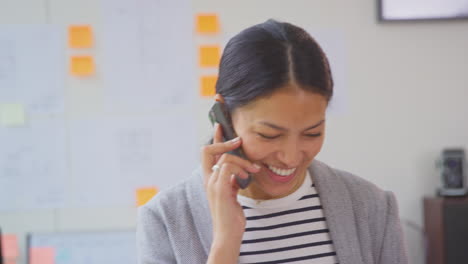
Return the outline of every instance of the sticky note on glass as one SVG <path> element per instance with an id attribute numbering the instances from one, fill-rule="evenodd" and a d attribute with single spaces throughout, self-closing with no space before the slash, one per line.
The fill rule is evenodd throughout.
<path id="1" fill-rule="evenodd" d="M 60 247 L 62 248 L 57 248 L 55 257 L 55 261 L 58 263 L 70 263 L 71 261 L 72 256 L 70 248 L 66 247 L 68 248 Z"/>
<path id="2" fill-rule="evenodd" d="M 55 264 L 55 248 L 49 247 L 33 247 L 32 249 L 31 247 L 29 254 L 30 260 L 29 264 Z"/>
<path id="3" fill-rule="evenodd" d="M 201 34 L 210 34 L 219 33 L 220 28 L 218 15 L 214 14 L 198 14 L 196 17 L 196 22 L 197 32 Z"/>
<path id="4" fill-rule="evenodd" d="M 69 44 L 70 48 L 88 48 L 92 47 L 93 43 L 93 40 L 92 29 L 90 25 L 72 25 L 68 27 L 69 39 Z"/>
<path id="5" fill-rule="evenodd" d="M 217 45 L 208 45 L 204 46 L 200 46 L 199 51 L 199 62 L 201 67 L 217 67 L 219 66 L 220 58 L 220 47 Z"/>
<path id="6" fill-rule="evenodd" d="M 210 76 L 202 76 L 200 80 L 200 95 L 206 97 L 210 96 L 214 96 L 216 92 L 216 90 L 215 88 L 218 76 L 214 75 Z"/>
<path id="7" fill-rule="evenodd" d="M 3 257 L 7 259 L 13 259 L 18 257 L 19 255 L 19 248 L 18 243 L 17 236 L 13 234 L 5 234 L 1 236 L 1 242 L 2 247 Z"/>
<path id="8" fill-rule="evenodd" d="M 141 206 L 147 203 L 152 198 L 156 195 L 158 191 L 156 187 L 146 187 L 144 188 L 140 188 L 136 190 L 137 206 Z"/>
<path id="9" fill-rule="evenodd" d="M 79 76 L 88 76 L 93 75 L 95 71 L 94 60 L 92 56 L 73 56 L 71 57 L 70 66 L 70 70 L 72 75 Z"/>
<path id="10" fill-rule="evenodd" d="M 20 104 L 1 104 L 0 107 L 0 123 L 4 126 L 23 126 L 25 123 L 26 118 L 25 115 L 25 109 L 24 105 Z"/>

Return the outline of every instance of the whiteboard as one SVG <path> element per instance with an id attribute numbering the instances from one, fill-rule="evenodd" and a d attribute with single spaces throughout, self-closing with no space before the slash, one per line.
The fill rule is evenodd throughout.
<path id="1" fill-rule="evenodd" d="M 131 264 L 137 262 L 136 249 L 136 241 L 135 230 L 124 230 L 120 231 L 92 232 L 34 233 L 30 233 L 27 238 L 28 250 L 37 247 L 50 247 L 55 249 L 55 264 L 101 264 L 105 263 L 122 264 Z"/>
<path id="2" fill-rule="evenodd" d="M 109 112 L 126 110 L 130 112 L 163 109 L 177 105 L 193 104 L 196 98 L 195 59 L 195 44 L 193 40 L 193 23 L 191 6 L 189 0 L 163 1 L 144 0 L 138 1 L 114 0 L 101 0 L 102 30 L 100 34 L 102 38 L 102 60 L 105 101 L 105 107 Z"/>
<path id="3" fill-rule="evenodd" d="M 198 149 L 196 143 L 196 135 L 193 131 L 196 124 L 192 115 L 182 111 L 182 113 L 171 113 L 147 116 L 115 117 L 97 117 L 90 119 L 77 120 L 70 122 L 71 154 L 71 165 L 73 169 L 73 187 L 71 203 L 71 207 L 98 207 L 121 206 L 131 207 L 135 205 L 135 192 L 138 188 L 155 186 L 160 190 L 166 189 L 190 176 L 198 163 Z"/>
<path id="4" fill-rule="evenodd" d="M 65 144 L 66 139 L 64 124 L 65 120 L 56 118 L 32 119 L 25 126 L 19 127 L 0 127 L 0 212 L 7 211 L 60 208 L 64 206 L 65 200 L 65 190 L 66 180 L 64 176 L 67 172 Z"/>
<path id="5" fill-rule="evenodd" d="M 28 113 L 32 115 L 37 114 L 55 115 L 64 113 L 64 102 L 65 64 L 66 60 L 65 51 L 65 27 L 57 25 L 0 25 L 0 103 L 19 103 L 25 105 Z"/>

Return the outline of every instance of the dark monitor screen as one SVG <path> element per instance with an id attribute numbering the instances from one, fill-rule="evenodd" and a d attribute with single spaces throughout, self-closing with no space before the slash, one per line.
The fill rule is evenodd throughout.
<path id="1" fill-rule="evenodd" d="M 454 19 L 464 19 L 468 18 L 468 0 L 379 0 L 379 19 L 383 21 L 417 20 L 431 20 Z"/>

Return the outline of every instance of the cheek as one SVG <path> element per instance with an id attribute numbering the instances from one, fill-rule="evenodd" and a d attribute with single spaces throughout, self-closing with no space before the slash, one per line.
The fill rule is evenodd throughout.
<path id="1" fill-rule="evenodd" d="M 268 156 L 270 154 L 274 152 L 274 148 L 271 143 L 262 142 L 254 136 L 244 136 L 246 137 L 242 137 L 242 147 L 244 152 L 249 160 L 254 161 L 261 160 Z"/>
<path id="2" fill-rule="evenodd" d="M 305 146 L 304 151 L 306 154 L 306 158 L 307 160 L 311 160 L 315 158 L 315 157 L 320 151 L 322 147 L 324 142 L 324 138 L 322 136 L 321 138 L 310 142 L 305 143 L 304 146 Z"/>

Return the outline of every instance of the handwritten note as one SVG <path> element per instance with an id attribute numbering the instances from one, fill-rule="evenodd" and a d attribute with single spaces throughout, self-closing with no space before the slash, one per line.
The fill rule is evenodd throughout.
<path id="1" fill-rule="evenodd" d="M 214 14 L 198 14 L 196 18 L 196 24 L 197 32 L 201 34 L 208 34 L 219 33 L 219 27 L 220 29 L 218 15 Z"/>
<path id="2" fill-rule="evenodd" d="M 21 104 L 1 104 L 0 107 L 0 123 L 4 126 L 9 126 L 7 127 L 16 126 L 23 126 L 25 123 L 25 110 L 23 105 Z"/>
<path id="3" fill-rule="evenodd" d="M 68 27 L 69 40 L 69 44 L 70 48 L 90 48 L 93 44 L 93 40 L 92 29 L 90 25 L 72 25 Z"/>
<path id="4" fill-rule="evenodd" d="M 55 264 L 55 248 L 49 247 L 34 247 L 30 249 L 30 264 Z"/>
<path id="5" fill-rule="evenodd" d="M 141 1 L 115 0 L 101 0 L 101 18 L 99 40 L 102 50 L 99 61 L 99 74 L 102 70 L 103 83 L 105 87 L 103 96 L 105 108 L 110 111 L 146 111 L 159 111 L 156 109 L 184 106 L 194 103 L 198 89 L 186 89 L 197 84 L 196 72 L 190 62 L 196 60 L 193 37 L 195 29 L 194 24 L 195 20 L 191 0 Z M 130 194 L 134 197 L 134 188 Z"/>
<path id="6" fill-rule="evenodd" d="M 220 58 L 220 47 L 217 45 L 203 45 L 205 46 L 200 46 L 199 51 L 199 62 L 201 67 L 217 67 L 219 66 Z"/>
<path id="7" fill-rule="evenodd" d="M 141 206 L 145 204 L 154 197 L 157 193 L 157 188 L 155 187 L 144 187 L 146 188 L 141 188 L 137 189 L 136 193 L 137 197 L 137 206 Z"/>
<path id="8" fill-rule="evenodd" d="M 27 117 L 37 114 L 42 115 L 58 115 L 64 113 L 64 82 L 67 69 L 64 39 L 66 39 L 66 32 L 61 25 L 31 24 L 2 24 L 0 27 L 0 103 L 19 103 L 23 104 L 26 111 Z"/>
<path id="9" fill-rule="evenodd" d="M 89 76 L 93 74 L 94 74 L 95 68 L 94 64 L 94 60 L 92 56 L 72 56 L 71 59 L 71 74 L 77 76 Z"/>
<path id="10" fill-rule="evenodd" d="M 5 234 L 1 236 L 1 243 L 4 256 L 4 258 L 9 259 L 14 259 L 18 257 L 19 255 L 19 250 L 17 236 L 13 234 Z"/>
<path id="11" fill-rule="evenodd" d="M 200 82 L 200 95 L 206 97 L 215 95 L 216 91 L 215 90 L 216 82 L 218 77 L 215 75 L 211 76 L 202 76 Z"/>
<path id="12" fill-rule="evenodd" d="M 29 118 L 26 126 L 12 128 L 0 126 L 0 165 L 0 208 L 0 212 L 7 211 L 58 208 L 62 208 L 65 204 L 65 185 L 66 180 L 64 176 L 67 172 L 65 126 L 64 128 L 63 119 L 55 118 Z M 15 195 L 21 192 L 27 193 L 27 195 Z"/>
<path id="13" fill-rule="evenodd" d="M 198 166 L 198 149 L 196 133 L 187 133 L 175 141 L 163 140 L 173 137 L 183 131 L 192 131 L 196 125 L 194 119 L 188 110 L 177 113 L 168 110 L 163 114 L 148 116 L 116 117 L 102 117 L 85 120 L 77 120 L 70 123 L 70 147 L 73 151 L 70 156 L 75 173 L 81 177 L 74 183 L 73 198 L 70 206 L 91 207 L 130 206 L 136 206 L 136 190 L 140 187 L 149 187 L 157 184 L 158 190 L 163 190 L 183 180 L 192 170 Z M 177 162 L 173 158 L 177 156 Z"/>

